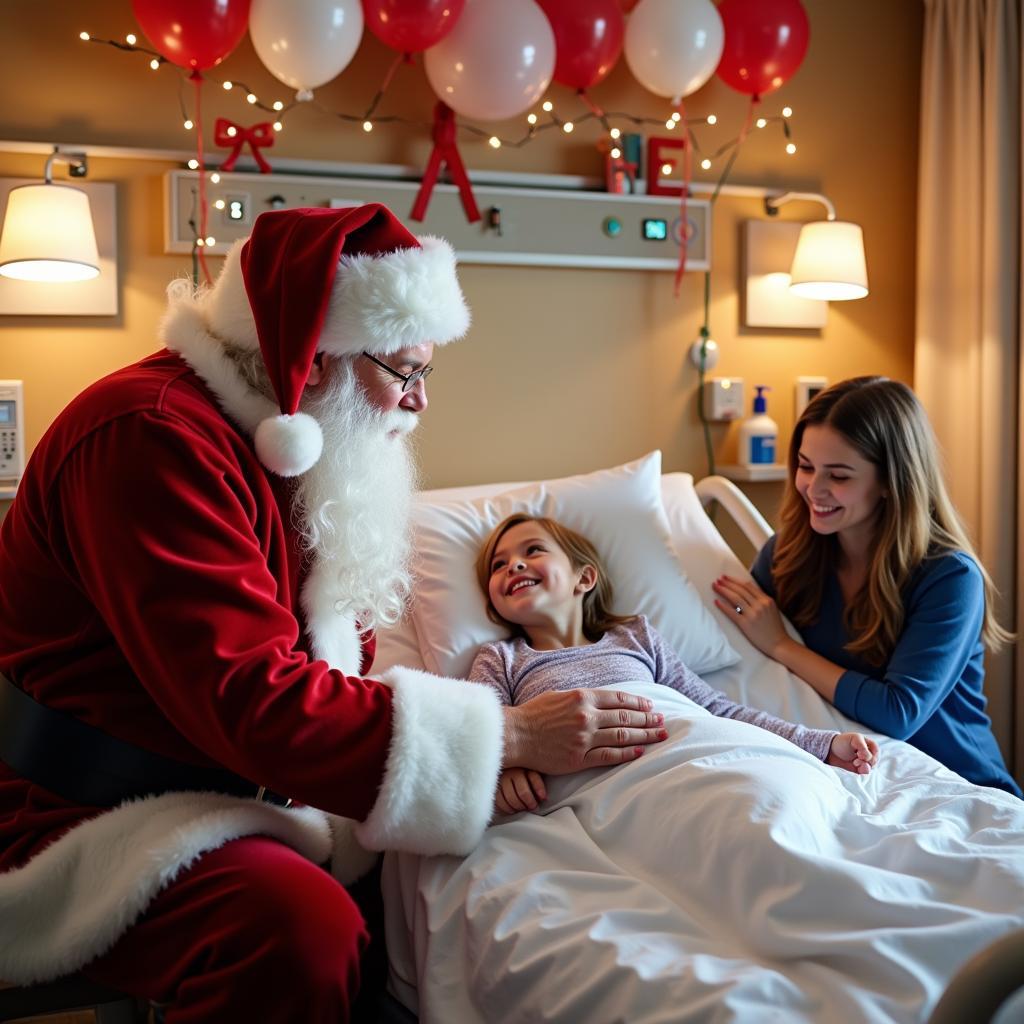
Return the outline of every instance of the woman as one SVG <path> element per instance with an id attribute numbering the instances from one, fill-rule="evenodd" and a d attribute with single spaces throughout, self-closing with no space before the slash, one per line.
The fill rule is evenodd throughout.
<path id="1" fill-rule="evenodd" d="M 778 534 L 766 543 L 751 569 L 756 584 L 723 575 L 714 585 L 717 605 L 757 648 L 802 678 L 843 713 L 877 731 L 911 743 L 971 781 L 1023 795 L 1006 768 L 986 715 L 983 688 L 985 647 L 994 650 L 1011 638 L 993 617 L 994 587 L 977 559 L 944 486 L 934 437 L 922 407 L 908 386 L 881 377 L 860 377 L 839 383 L 818 395 L 797 421 L 789 451 L 789 476 Z M 779 609 L 798 627 L 806 647 L 787 636 Z"/>

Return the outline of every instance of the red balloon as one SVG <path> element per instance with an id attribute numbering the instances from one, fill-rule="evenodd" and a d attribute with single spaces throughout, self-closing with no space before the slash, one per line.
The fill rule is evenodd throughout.
<path id="1" fill-rule="evenodd" d="M 556 81 L 578 90 L 591 88 L 605 78 L 619 58 L 623 45 L 625 22 L 619 0 L 536 0 L 548 18 L 554 32 L 556 45 L 556 64 L 553 77 Z"/>
<path id="2" fill-rule="evenodd" d="M 248 27 L 250 0 L 132 0 L 132 8 L 140 27 L 156 48 L 169 61 L 188 69 L 203 70 L 217 65 L 235 49 Z"/>
<path id="3" fill-rule="evenodd" d="M 777 89 L 795 73 L 805 57 L 809 40 L 809 21 L 800 0 L 722 0 L 718 8 L 724 26 L 724 48 L 716 73 L 726 84 L 743 93 L 760 96 Z"/>
<path id="4" fill-rule="evenodd" d="M 366 26 L 387 45 L 403 53 L 418 52 L 429 48 L 436 44 L 452 30 L 464 8 L 465 0 L 362 0 Z"/>

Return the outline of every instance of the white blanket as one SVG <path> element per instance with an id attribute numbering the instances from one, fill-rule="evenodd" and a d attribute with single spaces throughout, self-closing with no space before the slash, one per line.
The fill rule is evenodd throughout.
<path id="1" fill-rule="evenodd" d="M 626 688 L 653 698 L 665 715 L 671 737 L 628 766 L 548 779 L 549 795 L 542 812 L 499 819 L 467 858 L 389 855 L 384 863 L 392 983 L 399 998 L 429 1022 L 591 1022 L 786 1021 L 922 1021 L 957 968 L 976 950 L 1024 922 L 1024 803 L 998 791 L 973 786 L 905 743 L 882 739 L 882 763 L 867 779 L 826 766 L 780 737 L 746 724 L 715 718 L 672 690 L 639 682 Z"/>

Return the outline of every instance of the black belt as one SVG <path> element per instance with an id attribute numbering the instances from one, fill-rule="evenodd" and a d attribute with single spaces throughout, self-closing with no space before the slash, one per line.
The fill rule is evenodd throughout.
<path id="1" fill-rule="evenodd" d="M 113 807 L 128 799 L 179 791 L 209 791 L 264 800 L 284 806 L 291 802 L 225 769 L 194 766 L 157 754 L 112 736 L 68 714 L 45 707 L 0 674 L 0 759 L 20 776 L 73 803 L 95 807 Z"/>

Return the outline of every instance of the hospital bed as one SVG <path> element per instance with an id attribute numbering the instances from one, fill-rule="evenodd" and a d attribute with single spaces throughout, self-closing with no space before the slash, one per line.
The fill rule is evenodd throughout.
<path id="1" fill-rule="evenodd" d="M 881 762 L 867 778 L 829 768 L 780 738 L 745 724 L 714 719 L 670 689 L 635 686 L 663 709 L 671 738 L 628 765 L 550 779 L 544 813 L 497 819 L 467 858 L 387 853 L 382 871 L 391 994 L 422 1021 L 491 1024 L 522 1021 L 650 1024 L 716 1021 L 927 1021 L 962 966 L 997 948 L 1004 985 L 1024 951 L 1024 803 L 1000 791 L 974 786 L 906 743 L 879 736 Z M 375 672 L 398 663 L 456 676 L 464 673 L 477 645 L 495 634 L 483 614 L 471 565 L 477 549 L 496 521 L 518 509 L 551 515 L 589 535 L 605 558 L 618 593 L 616 611 L 644 611 L 694 669 L 729 697 L 816 728 L 857 728 L 779 664 L 762 655 L 714 608 L 711 583 L 720 573 L 745 574 L 705 508 L 729 515 L 756 548 L 771 534 L 767 523 L 732 483 L 714 476 L 696 484 L 687 473 L 662 474 L 659 453 L 625 466 L 564 480 L 423 492 L 417 504 L 416 589 L 409 618 L 380 634 Z M 953 992 L 959 1006 L 970 1005 L 972 966 Z M 987 993 L 973 1005 L 992 1004 L 991 975 L 980 971 Z"/>

